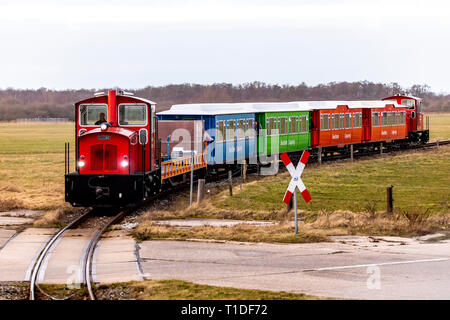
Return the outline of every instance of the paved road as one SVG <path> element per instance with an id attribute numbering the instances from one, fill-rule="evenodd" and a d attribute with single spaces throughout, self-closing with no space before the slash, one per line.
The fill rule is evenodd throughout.
<path id="1" fill-rule="evenodd" d="M 336 237 L 334 243 L 296 244 L 263 244 L 202 242 L 194 241 L 145 241 L 138 244 L 123 231 L 112 231 L 102 238 L 95 252 L 93 261 L 94 279 L 101 283 L 147 279 L 178 279 L 213 285 L 304 293 L 328 297 L 364 299 L 450 299 L 450 240 L 432 243 L 411 239 L 388 237 Z M 21 281 L 29 279 L 30 268 L 34 263 L 37 254 L 55 229 L 31 229 L 14 236 L 14 231 L 2 230 L 0 237 L 0 281 Z M 39 278 L 40 282 L 59 283 L 78 282 L 82 257 L 93 230 L 79 229 L 69 231 L 62 240 L 57 243 L 46 260 Z"/>
<path id="2" fill-rule="evenodd" d="M 172 241 L 146 241 L 140 244 L 141 265 L 146 277 L 154 279 L 181 279 L 204 284 L 268 290 L 297 292 L 329 297 L 364 299 L 450 299 L 450 241 L 438 243 L 422 243 L 408 239 L 384 237 L 385 241 L 374 242 L 367 237 L 342 237 L 335 239 L 341 242 L 329 243 L 284 245 L 188 242 Z"/>

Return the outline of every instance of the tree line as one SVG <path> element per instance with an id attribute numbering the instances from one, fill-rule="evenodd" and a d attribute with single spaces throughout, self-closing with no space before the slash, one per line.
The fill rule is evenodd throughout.
<path id="1" fill-rule="evenodd" d="M 235 85 L 227 83 L 220 83 L 208 85 L 192 84 L 172 84 L 164 86 L 150 86 L 140 89 L 126 89 L 125 91 L 133 92 L 137 96 L 157 102 L 157 111 L 168 109 L 172 104 L 187 103 L 224 102 L 267 102 L 313 100 L 377 100 L 398 93 L 406 93 L 423 98 L 425 112 L 450 112 L 450 94 L 434 94 L 427 85 L 414 85 L 406 89 L 395 83 L 384 84 L 365 81 L 355 82 L 334 82 L 312 86 L 302 83 L 298 85 L 286 85 L 270 84 L 254 81 L 256 82 Z M 107 92 L 108 89 L 51 90 L 45 88 L 35 89 L 20 89 L 9 88 L 0 90 L 0 121 L 9 121 L 21 118 L 52 117 L 59 118 L 68 118 L 73 120 L 74 116 L 73 103 L 92 96 L 97 91 Z"/>

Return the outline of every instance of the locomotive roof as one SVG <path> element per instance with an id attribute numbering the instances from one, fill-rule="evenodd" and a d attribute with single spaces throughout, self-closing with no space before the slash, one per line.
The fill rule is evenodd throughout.
<path id="1" fill-rule="evenodd" d="M 129 98 L 152 105 L 156 105 L 156 103 L 150 100 L 144 98 L 133 96 L 135 95 L 127 94 L 117 93 L 116 97 L 125 97 Z M 76 104 L 82 104 L 87 102 L 87 101 L 91 102 L 94 99 L 99 97 L 103 97 L 107 96 L 107 93 L 101 92 L 102 93 L 97 93 L 92 97 L 81 100 L 75 103 Z"/>
<path id="2" fill-rule="evenodd" d="M 396 107 L 402 107 L 394 101 L 389 101 L 373 100 L 371 101 L 303 101 L 281 102 L 244 103 L 212 103 L 190 104 L 180 104 L 174 105 L 168 110 L 157 113 L 159 115 L 219 115 L 230 114 L 249 113 L 295 111 L 308 111 L 320 109 L 334 109 L 340 105 L 345 105 L 352 109 L 359 108 L 384 108 L 387 104 L 392 104 Z"/>

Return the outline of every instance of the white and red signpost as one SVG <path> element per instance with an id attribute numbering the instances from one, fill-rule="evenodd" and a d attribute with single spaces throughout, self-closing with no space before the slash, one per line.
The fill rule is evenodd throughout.
<path id="1" fill-rule="evenodd" d="M 291 180 L 284 196 L 283 201 L 289 205 L 292 195 L 294 195 L 295 226 L 295 233 L 298 234 L 298 225 L 297 202 L 297 194 L 296 189 L 298 188 L 304 199 L 307 203 L 312 199 L 306 187 L 301 179 L 301 176 L 310 155 L 309 151 L 303 151 L 300 161 L 295 169 L 287 153 L 285 152 L 280 156 L 284 164 L 291 176 Z"/>

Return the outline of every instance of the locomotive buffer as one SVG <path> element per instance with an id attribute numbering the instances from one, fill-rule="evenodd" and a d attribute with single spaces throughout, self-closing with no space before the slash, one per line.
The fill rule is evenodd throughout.
<path id="1" fill-rule="evenodd" d="M 297 187 L 307 203 L 312 199 L 306 187 L 301 179 L 301 176 L 310 155 L 309 151 L 303 151 L 300 161 L 295 169 L 287 153 L 285 152 L 280 156 L 284 164 L 291 176 L 291 180 L 289 184 L 285 194 L 283 200 L 288 205 L 293 195 L 294 195 L 295 227 L 295 234 L 298 234 L 298 225 L 297 202 Z"/>

